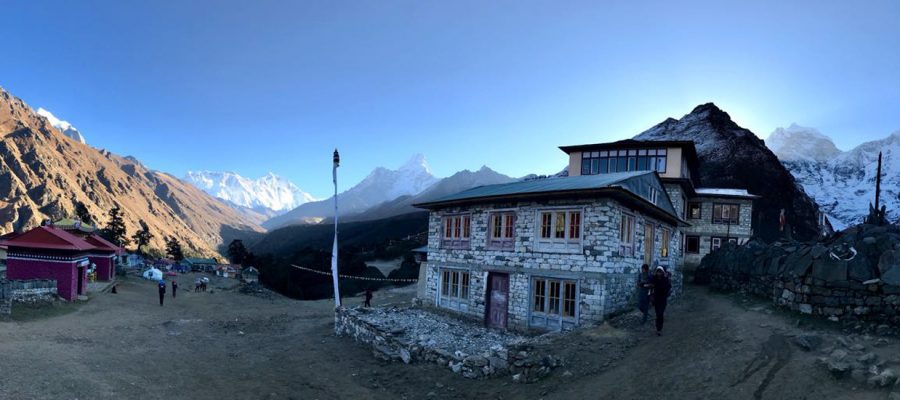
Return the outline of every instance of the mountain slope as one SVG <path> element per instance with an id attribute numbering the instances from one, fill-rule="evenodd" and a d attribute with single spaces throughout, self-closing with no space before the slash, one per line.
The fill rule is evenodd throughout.
<path id="1" fill-rule="evenodd" d="M 399 215 L 416 212 L 424 210 L 413 207 L 412 205 L 463 191 L 478 186 L 506 183 L 516 181 L 516 179 L 496 172 L 484 165 L 482 168 L 474 172 L 467 170 L 460 171 L 449 177 L 442 179 L 419 194 L 403 196 L 393 200 L 375 206 L 359 214 L 342 217 L 342 220 L 347 222 L 373 220 L 387 218 Z"/>
<path id="2" fill-rule="evenodd" d="M 50 124 L 66 136 L 83 144 L 87 143 L 84 136 L 73 126 L 67 121 L 60 120 L 47 110 L 39 107 L 36 113 L 41 116 L 47 118 Z"/>
<path id="3" fill-rule="evenodd" d="M 788 223 L 793 227 L 795 238 L 804 240 L 816 237 L 818 233 L 818 209 L 816 204 L 804 191 L 791 174 L 756 135 L 732 121 L 729 115 L 711 103 L 698 106 L 680 120 L 670 118 L 636 136 L 636 140 L 694 140 L 698 152 L 700 180 L 703 186 L 746 188 L 752 193 L 761 196 L 754 204 L 753 221 L 756 234 L 767 240 L 773 240 L 781 236 L 778 227 L 778 217 L 781 209 L 786 209 Z"/>
<path id="4" fill-rule="evenodd" d="M 271 173 L 256 179 L 250 179 L 233 172 L 188 171 L 183 180 L 201 189 L 206 193 L 242 208 L 250 209 L 263 214 L 270 214 L 275 215 L 281 212 L 288 211 L 301 205 L 316 200 L 313 196 L 303 191 L 287 179 Z"/>
<path id="5" fill-rule="evenodd" d="M 137 230 L 139 220 L 144 219 L 154 236 L 150 247 L 164 249 L 163 236 L 173 235 L 182 241 L 184 249 L 201 254 L 216 255 L 216 245 L 228 240 L 228 231 L 260 231 L 260 228 L 223 203 L 170 175 L 148 169 L 132 157 L 123 157 L 70 140 L 50 124 L 49 120 L 36 114 L 27 104 L 0 88 L 0 205 L 0 228 L 5 232 L 28 229 L 39 224 L 45 218 L 56 219 L 75 215 L 74 204 L 81 201 L 101 227 L 107 223 L 107 211 L 116 205 L 121 207 L 129 235 Z"/>
<path id="6" fill-rule="evenodd" d="M 402 166 L 396 170 L 390 170 L 382 167 L 378 167 L 359 183 L 339 195 L 339 207 L 342 214 L 347 215 L 358 214 L 378 204 L 396 199 L 402 196 L 415 195 L 420 193 L 438 181 L 432 174 L 424 157 L 420 154 L 414 156 Z M 270 230 L 289 225 L 317 221 L 333 215 L 333 197 L 325 200 L 306 203 L 284 214 L 273 218 L 265 222 L 263 226 Z"/>
<path id="7" fill-rule="evenodd" d="M 847 152 L 838 150 L 827 136 L 822 135 L 813 129 L 793 125 L 786 130 L 779 128 L 766 140 L 767 144 L 826 214 L 836 229 L 842 229 L 850 225 L 861 223 L 868 212 L 868 205 L 874 202 L 878 152 L 883 152 L 882 171 L 882 204 L 887 205 L 889 220 L 898 220 L 900 215 L 900 130 L 884 139 L 864 143 Z M 823 156 L 821 150 L 833 148 Z"/>

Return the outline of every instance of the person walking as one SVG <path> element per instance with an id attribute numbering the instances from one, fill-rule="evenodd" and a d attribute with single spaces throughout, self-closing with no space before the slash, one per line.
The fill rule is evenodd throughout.
<path id="1" fill-rule="evenodd" d="M 364 307 L 371 307 L 371 300 L 373 297 L 372 289 L 367 287 L 365 291 L 365 300 Z"/>
<path id="2" fill-rule="evenodd" d="M 158 284 L 159 302 L 160 306 L 163 306 L 166 289 L 166 285 L 164 280 L 160 280 Z"/>
<path id="3" fill-rule="evenodd" d="M 643 264 L 637 280 L 638 300 L 638 307 L 642 314 L 642 319 L 641 324 L 645 325 L 649 317 L 650 301 L 650 291 L 652 287 L 652 283 L 653 275 L 650 273 L 649 264 Z"/>
<path id="4" fill-rule="evenodd" d="M 177 281 L 173 280 L 172 283 L 172 293 L 174 299 L 176 297 L 176 293 L 178 286 Z"/>
<path id="5" fill-rule="evenodd" d="M 667 305 L 668 297 L 671 291 L 671 282 L 665 270 L 662 266 L 657 266 L 652 280 L 653 294 L 653 303 L 656 316 L 656 324 L 657 336 L 661 336 L 664 322 L 664 313 Z"/>

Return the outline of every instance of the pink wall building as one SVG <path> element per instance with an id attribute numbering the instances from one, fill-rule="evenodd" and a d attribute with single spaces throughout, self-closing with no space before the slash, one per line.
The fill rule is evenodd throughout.
<path id="1" fill-rule="evenodd" d="M 72 300 L 87 293 L 87 271 L 91 263 L 90 254 L 102 255 L 106 254 L 88 241 L 61 229 L 50 226 L 41 226 L 9 239 L 0 241 L 0 246 L 8 247 L 7 266 L 7 278 L 13 280 L 42 279 L 52 279 L 57 281 L 58 295 L 67 300 Z M 111 277 L 107 266 L 107 280 Z M 108 255 L 98 258 L 101 262 Z"/>

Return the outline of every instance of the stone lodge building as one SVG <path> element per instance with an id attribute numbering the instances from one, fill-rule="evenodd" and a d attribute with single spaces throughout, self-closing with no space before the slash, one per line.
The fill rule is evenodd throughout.
<path id="1" fill-rule="evenodd" d="M 753 200 L 759 197 L 749 194 L 745 189 L 700 187 L 697 156 L 693 141 L 650 141 L 624 140 L 617 142 L 559 147 L 570 156 L 568 172 L 570 176 L 605 174 L 618 171 L 651 170 L 658 173 L 679 217 L 690 224 L 683 229 L 684 241 L 681 247 L 684 252 L 684 266 L 687 271 L 697 267 L 703 257 L 727 242 L 743 244 L 753 235 L 752 218 Z"/>
<path id="2" fill-rule="evenodd" d="M 753 196 L 742 190 L 696 188 L 696 153 L 692 142 L 621 142 L 560 148 L 570 155 L 569 176 L 478 187 L 416 205 L 430 210 L 427 253 L 420 275 L 419 299 L 425 303 L 484 320 L 485 325 L 498 328 L 560 330 L 600 321 L 610 315 L 629 310 L 634 305 L 635 285 L 641 263 L 665 267 L 672 275 L 674 295 L 680 293 L 685 258 L 698 260 L 725 240 L 744 241 L 752 234 L 750 223 Z"/>

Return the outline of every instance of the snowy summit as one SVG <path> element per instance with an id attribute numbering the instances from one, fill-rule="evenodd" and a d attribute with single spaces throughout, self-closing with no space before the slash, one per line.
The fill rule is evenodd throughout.
<path id="1" fill-rule="evenodd" d="M 62 133 L 66 136 L 81 143 L 86 144 L 86 141 L 83 135 L 73 126 L 67 121 L 61 120 L 56 117 L 49 111 L 39 107 L 36 113 L 39 115 L 47 119 L 53 127 L 57 128 Z"/>
<path id="2" fill-rule="evenodd" d="M 270 173 L 257 179 L 250 179 L 233 172 L 195 171 L 189 171 L 184 178 L 186 182 L 190 183 L 209 194 L 238 206 L 254 209 L 264 208 L 275 211 L 288 211 L 302 204 L 316 200 L 313 196 L 303 191 L 293 183 L 280 176 Z"/>

